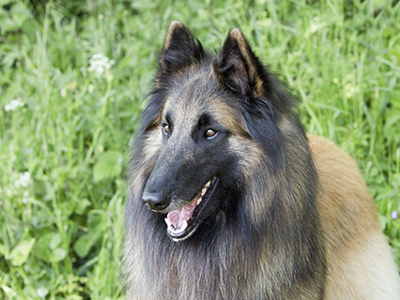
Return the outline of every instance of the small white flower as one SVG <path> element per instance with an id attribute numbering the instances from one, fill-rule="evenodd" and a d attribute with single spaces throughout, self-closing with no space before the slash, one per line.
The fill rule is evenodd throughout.
<path id="1" fill-rule="evenodd" d="M 19 97 L 18 99 L 13 99 L 9 104 L 5 106 L 5 111 L 13 111 L 19 107 L 20 107 L 24 106 L 24 102 L 21 101 Z"/>
<path id="2" fill-rule="evenodd" d="M 88 69 L 88 71 L 96 73 L 97 75 L 101 75 L 103 74 L 105 70 L 109 70 L 114 63 L 114 60 L 109 60 L 109 58 L 104 56 L 104 55 L 100 53 L 98 54 L 94 54 L 90 60 L 90 66 Z"/>
<path id="3" fill-rule="evenodd" d="M 66 96 L 66 88 L 62 88 L 60 93 L 63 99 L 64 98 L 65 100 Z"/>
<path id="4" fill-rule="evenodd" d="M 14 186 L 17 188 L 21 186 L 25 188 L 26 188 L 31 181 L 31 177 L 29 172 L 25 172 L 14 182 Z"/>
<path id="5" fill-rule="evenodd" d="M 36 291 L 37 294 L 39 298 L 45 298 L 45 296 L 47 296 L 49 292 L 47 288 L 42 286 L 43 287 L 38 288 Z"/>
<path id="6" fill-rule="evenodd" d="M 29 192 L 25 190 L 23 193 L 22 203 L 25 204 L 27 204 L 29 201 L 29 196 L 30 196 Z"/>

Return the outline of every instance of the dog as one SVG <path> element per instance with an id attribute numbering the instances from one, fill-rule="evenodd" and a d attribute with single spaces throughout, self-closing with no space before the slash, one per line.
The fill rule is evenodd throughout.
<path id="1" fill-rule="evenodd" d="M 400 299 L 400 291 L 398 271 L 388 243 L 380 228 L 377 211 L 373 200 L 353 159 L 327 140 L 306 134 L 294 111 L 297 101 L 282 82 L 259 61 L 239 28 L 231 30 L 217 56 L 205 51 L 201 44 L 183 24 L 175 21 L 170 25 L 161 54 L 153 90 L 149 93 L 147 105 L 143 112 L 134 147 L 130 176 L 130 185 L 125 216 L 126 235 L 124 255 L 127 294 L 129 299 L 297 299 Z"/>

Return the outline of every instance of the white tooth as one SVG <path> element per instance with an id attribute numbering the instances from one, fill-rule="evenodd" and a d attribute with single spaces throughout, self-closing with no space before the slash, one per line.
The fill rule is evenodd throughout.
<path id="1" fill-rule="evenodd" d="M 205 186 L 206 188 L 210 186 L 211 182 L 211 180 L 207 182 Z"/>
<path id="2" fill-rule="evenodd" d="M 200 198 L 197 199 L 197 205 L 199 205 L 202 200 L 201 196 Z"/>
<path id="3" fill-rule="evenodd" d="M 168 229 L 176 234 L 182 233 L 188 226 L 188 224 L 186 220 L 183 221 L 182 225 L 177 228 L 175 228 L 175 227 L 171 225 L 170 221 L 166 218 L 165 217 L 165 221 L 168 227 Z"/>
<path id="4" fill-rule="evenodd" d="M 186 220 L 184 220 L 182 225 L 177 229 L 174 229 L 174 233 L 178 234 L 183 232 L 187 227 L 188 225 Z"/>
<path id="5" fill-rule="evenodd" d="M 208 188 L 204 187 L 201 192 L 201 196 L 202 196 L 206 193 L 207 189 Z"/>
<path id="6" fill-rule="evenodd" d="M 181 227 L 183 230 L 182 231 L 186 229 L 188 225 L 187 221 L 185 220 L 184 219 L 182 226 Z"/>

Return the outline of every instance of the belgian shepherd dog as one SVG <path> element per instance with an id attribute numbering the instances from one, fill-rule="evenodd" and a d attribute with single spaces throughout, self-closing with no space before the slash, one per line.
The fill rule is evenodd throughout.
<path id="1" fill-rule="evenodd" d="M 400 299 L 398 273 L 390 248 L 380 228 L 377 211 L 367 188 L 354 161 L 337 147 L 325 139 L 307 135 L 293 110 L 297 102 L 285 86 L 258 60 L 239 28 L 231 30 L 218 54 L 214 55 L 204 50 L 201 44 L 183 24 L 175 21 L 170 26 L 159 60 L 159 68 L 142 117 L 133 152 L 130 180 L 130 188 L 126 209 L 126 237 L 124 258 L 128 299 L 241 299 L 340 299 Z"/>

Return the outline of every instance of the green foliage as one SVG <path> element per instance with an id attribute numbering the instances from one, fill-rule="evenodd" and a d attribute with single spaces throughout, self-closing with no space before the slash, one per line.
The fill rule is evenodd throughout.
<path id="1" fill-rule="evenodd" d="M 98 161 L 94 166 L 93 171 L 93 178 L 95 182 L 97 182 L 103 179 L 112 178 L 118 176 L 121 172 L 121 153 L 117 151 L 108 151 L 101 154 Z"/>
<path id="2" fill-rule="evenodd" d="M 170 22 L 175 19 L 186 23 L 206 47 L 218 49 L 231 28 L 240 27 L 259 56 L 274 69 L 302 100 L 298 110 L 301 118 L 309 132 L 328 137 L 356 158 L 379 209 L 381 224 L 400 263 L 400 222 L 392 218 L 392 212 L 400 209 L 400 6 L 398 1 L 355 0 L 291 1 L 256 0 L 252 1 L 124 1 L 120 0 L 82 1 L 48 1 L 0 0 L 0 262 L 0 299 L 123 299 L 123 282 L 120 271 L 123 235 L 124 176 L 138 116 L 144 104 L 139 101 L 149 92 L 156 65 L 156 59 Z M 97 53 L 114 61 L 100 73 L 91 59 Z"/>
<path id="3" fill-rule="evenodd" d="M 29 240 L 24 240 L 18 243 L 15 247 L 11 252 L 8 258 L 14 266 L 20 266 L 25 263 L 35 241 L 35 239 L 31 239 L 28 241 Z"/>

